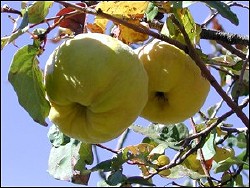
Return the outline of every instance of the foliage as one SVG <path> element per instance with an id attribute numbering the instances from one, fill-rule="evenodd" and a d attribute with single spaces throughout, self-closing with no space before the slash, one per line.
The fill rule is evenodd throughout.
<path id="1" fill-rule="evenodd" d="M 189 53 L 198 65 L 200 58 L 209 70 L 213 68 L 220 74 L 220 81 L 213 80 L 208 72 L 204 71 L 204 67 L 200 69 L 221 97 L 221 101 L 213 104 L 204 112 L 199 112 L 195 118 L 191 118 L 192 129 L 190 131 L 184 122 L 177 124 L 166 126 L 152 122 L 149 126 L 131 125 L 128 129 L 144 136 L 142 142 L 135 145 L 121 147 L 115 150 L 99 144 L 91 145 L 68 137 L 59 131 L 54 125 L 50 127 L 48 136 L 52 146 L 48 164 L 48 171 L 55 179 L 66 180 L 75 183 L 87 185 L 91 173 L 98 173 L 105 174 L 102 181 L 97 186 L 130 186 L 137 184 L 148 186 L 158 186 L 153 182 L 153 177 L 158 175 L 162 178 L 175 179 L 185 177 L 195 180 L 201 186 L 244 186 L 241 172 L 249 169 L 249 147 L 248 143 L 249 135 L 247 117 L 241 110 L 249 104 L 249 57 L 248 44 L 243 42 L 243 38 L 236 34 L 235 46 L 231 46 L 230 36 L 219 40 L 211 40 L 211 45 L 217 50 L 212 54 L 205 54 L 198 48 L 202 32 L 210 32 L 205 28 L 211 22 L 221 35 L 225 36 L 221 24 L 215 22 L 215 16 L 219 14 L 233 24 L 238 25 L 240 21 L 230 7 L 237 6 L 244 8 L 241 4 L 233 2 L 207 1 L 200 1 L 211 9 L 210 19 L 201 26 L 195 22 L 189 9 L 192 4 L 198 2 L 188 1 L 145 1 L 131 2 L 127 1 L 83 2 L 77 4 L 58 1 L 59 2 L 47 1 L 30 3 L 25 1 L 21 6 L 21 10 L 14 10 L 7 6 L 2 7 L 2 13 L 6 12 L 20 15 L 21 23 L 10 35 L 1 38 L 1 51 L 7 45 L 12 44 L 25 33 L 30 33 L 34 42 L 22 47 L 15 52 L 9 71 L 9 80 L 17 94 L 20 105 L 29 113 L 33 120 L 42 125 L 47 125 L 46 120 L 50 107 L 45 95 L 45 89 L 42 82 L 43 73 L 39 65 L 39 58 L 48 44 L 47 36 L 53 29 L 58 29 L 58 35 L 54 40 L 54 43 L 84 32 L 95 32 L 108 34 L 135 48 L 145 44 L 155 37 L 175 45 L 188 53 L 187 48 L 195 48 L 195 54 Z M 93 155 L 93 150 L 96 146 L 114 153 L 113 158 L 93 164 L 94 158 L 98 158 L 98 154 Z M 156 160 L 170 150 L 177 154 L 164 165 L 159 165 Z M 141 175 L 132 174 L 128 177 L 124 171 L 124 165 L 135 165 L 141 170 Z M 244 127 L 226 123 L 226 119 L 234 113 L 238 116 L 238 120 L 243 122 Z M 50 18 L 47 17 L 51 7 L 59 3 L 64 6 L 58 13 L 53 13 L 54 17 Z M 225 100 L 230 108 L 229 112 L 221 112 L 221 106 Z M 86 17 L 89 13 L 95 16 L 94 21 L 86 23 Z M 223 92 L 223 88 L 227 88 L 227 93 Z M 42 27 L 41 23 L 47 23 L 47 25 Z M 212 177 L 220 175 L 220 179 Z M 223 49 L 219 44 L 225 44 Z M 164 171 L 169 173 L 164 175 Z M 111 25 L 111 29 L 107 27 Z"/>

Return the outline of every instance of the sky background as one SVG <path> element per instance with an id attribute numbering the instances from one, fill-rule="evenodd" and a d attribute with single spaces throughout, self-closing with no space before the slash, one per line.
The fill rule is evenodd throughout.
<path id="1" fill-rule="evenodd" d="M 47 118 L 49 126 L 46 128 L 34 122 L 25 110 L 19 105 L 17 96 L 12 86 L 8 81 L 8 72 L 14 54 L 18 48 L 9 43 L 1 52 L 1 186 L 81 186 L 64 181 L 56 180 L 47 173 L 49 155 L 51 147 L 47 134 L 51 123 Z M 233 25 L 232 23 L 220 16 L 217 17 L 227 32 L 245 35 L 249 35 L 249 10 L 238 7 L 231 8 L 237 15 L 240 22 L 238 26 Z M 197 3 L 189 6 L 196 23 L 201 24 L 209 14 L 209 10 L 203 3 Z M 8 35 L 12 32 L 13 25 L 7 14 L 1 14 L 1 37 Z M 202 109 L 206 109 L 210 106 L 220 101 L 220 97 L 211 86 L 209 95 Z M 41 68 L 43 69 L 48 57 L 58 44 L 53 44 L 49 42 L 46 46 L 46 50 L 39 58 Z M 131 131 L 124 146 L 138 144 L 144 137 Z M 30 35 L 26 33 L 16 40 L 16 46 L 21 47 L 28 44 L 32 44 L 32 39 L 30 39 Z M 15 9 L 20 9 L 21 1 L 15 1 L 9 2 L 7 1 L 1 1 L 1 7 L 5 4 Z M 97 172 L 91 174 L 89 182 L 89 186 L 96 186 L 100 179 Z M 207 54 L 213 52 L 213 50 L 206 40 L 201 40 L 202 51 Z M 124 169 L 125 174 L 130 175 L 140 175 L 139 169 L 129 166 Z M 97 149 L 101 157 L 101 161 L 111 158 L 113 154 L 102 149 Z M 155 177 L 155 184 L 159 186 L 163 186 L 174 180 Z M 235 124 L 239 127 L 244 127 L 241 121 L 234 114 L 226 121 Z M 55 2 L 47 17 L 52 17 L 61 7 Z M 102 144 L 108 147 L 115 149 L 118 138 L 112 141 Z M 147 125 L 150 123 L 142 118 L 138 118 L 135 123 L 142 125 Z M 171 159 L 175 153 L 169 152 L 167 154 Z M 229 108 L 224 104 L 223 107 L 225 113 Z M 249 115 L 248 107 L 243 110 Z M 49 39 L 54 36 L 55 32 L 49 35 Z M 190 122 L 186 121 L 186 125 L 190 128 Z M 13 19 L 18 16 L 12 14 Z M 248 2 L 240 2 L 248 5 Z M 45 24 L 40 26 L 46 28 Z"/>

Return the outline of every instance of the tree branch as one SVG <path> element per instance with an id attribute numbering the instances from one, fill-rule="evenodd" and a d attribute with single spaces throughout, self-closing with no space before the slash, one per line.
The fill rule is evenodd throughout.
<path id="1" fill-rule="evenodd" d="M 1 7 L 1 13 L 8 13 L 17 14 L 21 16 L 22 18 L 22 13 L 19 11 L 15 9 L 8 7 L 8 5 L 3 5 L 5 6 Z"/>
<path id="2" fill-rule="evenodd" d="M 202 61 L 198 54 L 196 52 L 185 30 L 185 29 L 174 16 L 175 15 L 171 15 L 170 17 L 172 20 L 174 24 L 176 24 L 182 33 L 189 50 L 189 53 L 188 53 L 190 56 L 195 62 L 200 69 L 203 74 L 221 97 L 224 99 L 228 106 L 232 109 L 245 125 L 247 127 L 249 127 L 249 120 L 247 116 L 243 113 L 242 109 L 238 107 L 238 105 L 234 102 L 232 100 L 226 93 L 216 80 L 212 74 L 210 72 Z"/>
<path id="3" fill-rule="evenodd" d="M 241 36 L 243 35 L 229 33 L 215 30 L 211 30 L 205 29 L 203 28 L 201 33 L 200 35 L 201 39 L 206 39 L 219 41 L 224 42 L 230 44 L 236 44 L 249 45 L 249 37 L 247 36 Z"/>
<path id="4" fill-rule="evenodd" d="M 234 34 L 221 31 L 214 30 L 202 28 L 200 36 L 201 39 L 216 40 L 217 42 L 220 41 L 229 44 L 236 44 L 249 45 L 249 37 L 247 36 L 243 36 L 238 34 Z M 146 21 L 146 19 L 143 20 L 143 21 L 149 24 L 150 28 L 157 29 L 155 30 L 161 31 L 161 30 L 163 26 L 165 24 L 157 20 L 154 20 L 150 22 Z"/>

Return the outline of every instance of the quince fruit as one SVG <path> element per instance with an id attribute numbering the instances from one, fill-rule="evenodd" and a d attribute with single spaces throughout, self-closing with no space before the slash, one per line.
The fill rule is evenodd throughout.
<path id="1" fill-rule="evenodd" d="M 170 161 L 169 157 L 168 157 L 165 155 L 160 155 L 157 160 L 157 165 L 159 165 L 161 167 L 166 165 L 170 163 Z"/>
<path id="2" fill-rule="evenodd" d="M 47 96 L 51 105 L 51 109 L 49 115 L 49 119 L 58 126 L 59 130 L 68 136 L 89 143 L 100 143 L 109 141 L 117 137 L 135 121 L 141 112 L 147 101 L 148 97 L 148 79 L 147 74 L 143 66 L 138 57 L 130 47 L 122 42 L 107 35 L 96 33 L 86 33 L 77 35 L 73 38 L 67 40 L 54 50 L 47 61 L 45 69 L 45 84 Z"/>
<path id="3" fill-rule="evenodd" d="M 203 105 L 210 89 L 210 83 L 202 76 L 199 68 L 191 58 L 181 50 L 174 46 L 158 39 L 154 39 L 153 41 L 146 45 L 135 50 L 139 58 L 143 63 L 149 78 L 149 85 L 148 89 L 149 97 L 148 101 L 140 116 L 148 120 L 156 123 L 169 124 L 181 122 L 194 115 Z"/>

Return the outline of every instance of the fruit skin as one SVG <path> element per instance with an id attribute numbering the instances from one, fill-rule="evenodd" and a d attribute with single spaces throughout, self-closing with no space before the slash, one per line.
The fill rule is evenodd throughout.
<path id="1" fill-rule="evenodd" d="M 148 74 L 149 80 L 149 89 L 148 87 L 149 99 L 141 115 L 144 118 L 153 122 L 165 124 L 169 124 L 181 122 L 194 115 L 203 105 L 210 89 L 210 83 L 202 76 L 199 68 L 191 58 L 181 50 L 174 46 L 158 39 L 155 39 L 147 45 L 135 50 L 143 64 Z"/>
<path id="2" fill-rule="evenodd" d="M 163 177 L 169 176 L 171 174 L 171 170 L 170 169 L 167 169 L 160 171 L 158 174 Z"/>
<path id="3" fill-rule="evenodd" d="M 45 85 L 48 98 L 51 104 L 49 119 L 58 126 L 59 130 L 65 134 L 78 140 L 90 143 L 102 143 L 113 139 L 118 136 L 135 121 L 141 112 L 147 101 L 148 79 L 146 71 L 136 55 L 131 48 L 120 41 L 107 35 L 95 33 L 89 33 L 85 34 L 80 34 L 62 43 L 50 56 L 46 64 L 45 71 Z"/>
<path id="4" fill-rule="evenodd" d="M 157 160 L 157 164 L 161 167 L 166 165 L 170 163 L 170 161 L 169 157 L 168 157 L 165 155 L 160 155 Z"/>
<path id="5" fill-rule="evenodd" d="M 168 156 L 164 155 L 160 155 L 157 159 L 157 165 L 160 167 L 162 167 L 170 163 L 170 160 Z M 167 169 L 160 171 L 158 174 L 163 177 L 169 176 L 171 174 L 171 170 L 170 169 Z"/>
<path id="6" fill-rule="evenodd" d="M 201 165 L 201 161 L 197 159 L 197 153 L 193 153 L 189 155 L 183 162 L 183 166 L 187 167 L 187 168 L 199 173 L 200 174 L 202 175 L 205 174 L 203 169 Z"/>

